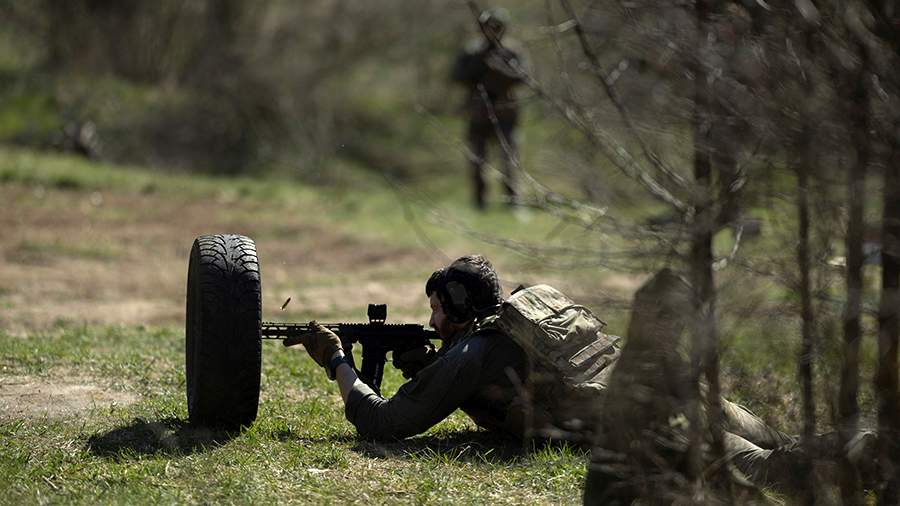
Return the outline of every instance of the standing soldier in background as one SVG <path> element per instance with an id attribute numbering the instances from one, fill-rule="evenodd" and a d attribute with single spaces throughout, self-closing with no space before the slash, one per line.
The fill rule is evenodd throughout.
<path id="1" fill-rule="evenodd" d="M 523 80 L 521 56 L 501 43 L 509 17 L 504 9 L 482 11 L 478 19 L 483 36 L 466 47 L 457 58 L 453 68 L 452 77 L 454 81 L 467 87 L 468 95 L 464 110 L 468 117 L 467 143 L 470 153 L 475 204 L 478 209 L 484 209 L 486 186 L 484 167 L 487 141 L 496 138 L 502 157 L 503 182 L 508 203 L 513 206 L 516 202 L 515 174 L 517 151 L 513 133 L 518 119 L 517 105 L 512 89 Z"/>

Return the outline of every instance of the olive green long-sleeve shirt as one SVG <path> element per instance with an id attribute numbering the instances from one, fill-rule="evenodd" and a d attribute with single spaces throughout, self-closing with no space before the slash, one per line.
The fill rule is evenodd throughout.
<path id="1" fill-rule="evenodd" d="M 402 438 L 422 433 L 460 408 L 469 414 L 478 424 L 490 429 L 504 429 L 509 408 L 518 394 L 514 381 L 524 381 L 527 368 L 527 358 L 523 350 L 504 335 L 496 332 L 475 332 L 442 349 L 434 363 L 418 372 L 414 379 L 404 384 L 393 397 L 385 400 L 364 384 L 357 384 L 350 392 L 345 407 L 345 415 L 362 437 L 379 439 Z"/>

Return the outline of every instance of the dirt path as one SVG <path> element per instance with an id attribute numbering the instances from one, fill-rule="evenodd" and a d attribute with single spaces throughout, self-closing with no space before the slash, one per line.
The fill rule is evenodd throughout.
<path id="1" fill-rule="evenodd" d="M 110 410 L 115 406 L 123 406 L 136 402 L 138 398 L 135 394 L 113 390 L 90 379 L 71 378 L 64 380 L 19 375 L 0 377 L 0 418 L 14 419 L 24 417 L 69 417 L 94 409 Z"/>
<path id="2" fill-rule="evenodd" d="M 264 293 L 264 318 L 307 319 L 314 316 L 342 315 L 377 300 L 400 310 L 391 316 L 424 318 L 425 305 L 420 303 L 421 280 L 433 269 L 434 259 L 425 252 L 373 244 L 309 223 L 310 216 L 284 216 L 258 203 L 221 203 L 214 198 L 194 199 L 183 196 L 66 191 L 6 185 L 0 187 L 0 200 L 13 203 L 0 216 L 0 324 L 0 329 L 18 334 L 51 326 L 58 321 L 134 325 L 180 325 L 183 319 L 187 261 L 193 238 L 204 233 L 241 233 L 255 238 L 261 257 Z M 277 311 L 288 296 L 293 298 L 286 312 Z"/>

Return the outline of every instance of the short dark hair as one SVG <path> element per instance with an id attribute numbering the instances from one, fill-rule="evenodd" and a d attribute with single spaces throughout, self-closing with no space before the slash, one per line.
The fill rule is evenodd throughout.
<path id="1" fill-rule="evenodd" d="M 486 316 L 495 312 L 503 300 L 498 276 L 491 263 L 481 255 L 470 255 L 459 258 L 446 267 L 432 273 L 425 286 L 425 294 L 430 297 L 434 292 L 438 293 L 444 311 L 453 322 L 462 323 L 478 317 Z"/>

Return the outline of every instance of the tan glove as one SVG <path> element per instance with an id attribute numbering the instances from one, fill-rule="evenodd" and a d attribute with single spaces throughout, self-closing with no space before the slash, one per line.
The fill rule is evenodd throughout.
<path id="1" fill-rule="evenodd" d="M 413 378 L 419 371 L 432 363 L 436 358 L 437 353 L 433 345 L 429 343 L 428 345 L 423 345 L 394 356 L 393 361 L 394 368 L 401 370 L 403 377 L 407 379 Z"/>
<path id="2" fill-rule="evenodd" d="M 314 321 L 310 321 L 309 326 L 312 331 L 293 337 L 289 337 L 283 341 L 284 346 L 292 346 L 298 344 L 302 344 L 308 353 L 316 363 L 323 367 L 327 367 L 331 359 L 335 352 L 342 349 L 342 346 L 339 338 L 335 333 Z"/>

